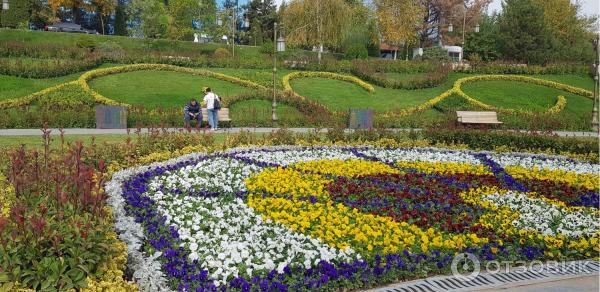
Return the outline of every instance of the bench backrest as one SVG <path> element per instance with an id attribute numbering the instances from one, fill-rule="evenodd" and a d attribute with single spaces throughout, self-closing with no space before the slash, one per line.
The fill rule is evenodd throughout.
<path id="1" fill-rule="evenodd" d="M 456 111 L 459 122 L 474 123 L 500 123 L 498 120 L 497 113 L 489 111 L 484 112 L 466 111 Z"/>
<path id="2" fill-rule="evenodd" d="M 217 112 L 218 114 L 218 120 L 221 121 L 230 121 L 229 113 L 229 109 L 227 108 L 222 108 Z M 208 112 L 206 108 L 202 108 L 202 112 L 203 120 L 205 120 L 205 122 L 208 118 Z"/>
<path id="3" fill-rule="evenodd" d="M 492 111 L 479 112 L 471 111 L 456 111 L 458 118 L 465 117 L 487 118 L 490 118 L 497 119 L 497 113 Z"/>

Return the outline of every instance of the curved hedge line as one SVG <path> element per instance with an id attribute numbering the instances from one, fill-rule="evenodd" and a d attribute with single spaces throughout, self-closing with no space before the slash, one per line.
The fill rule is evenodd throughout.
<path id="1" fill-rule="evenodd" d="M 552 81 L 532 77 L 516 75 L 479 75 L 481 76 L 466 77 L 456 80 L 452 88 L 420 105 L 410 108 L 397 111 L 387 112 L 382 115 L 386 117 L 398 117 L 405 116 L 429 109 L 453 94 L 457 94 L 471 104 L 481 108 L 506 113 L 519 113 L 527 115 L 531 115 L 534 113 L 527 111 L 498 108 L 482 102 L 468 95 L 462 90 L 461 86 L 466 83 L 470 82 L 499 80 L 506 81 L 516 81 L 534 84 L 549 87 L 590 98 L 593 98 L 593 92 L 580 88 Z M 567 102 L 565 97 L 561 95 L 554 106 L 545 111 L 546 114 L 557 114 L 565 108 Z"/>
<path id="2" fill-rule="evenodd" d="M 59 90 L 68 85 L 78 84 L 78 81 L 70 81 L 50 87 L 23 97 L 17 98 L 13 98 L 0 101 L 0 109 L 6 109 L 10 108 L 27 106 L 28 105 L 40 97 L 53 92 Z"/>
<path id="3" fill-rule="evenodd" d="M 454 84 L 458 84 L 458 90 L 462 91 L 461 86 L 466 83 L 477 81 L 516 81 L 534 84 L 548 87 L 587 97 L 592 98 L 593 94 L 591 91 L 557 82 L 542 79 L 531 77 L 519 75 L 477 75 L 479 76 L 466 77 L 458 79 Z"/>
<path id="4" fill-rule="evenodd" d="M 349 82 L 357 85 L 361 87 L 369 92 L 374 92 L 375 88 L 370 84 L 358 78 L 353 76 L 334 73 L 328 72 L 304 71 L 296 71 L 288 74 L 284 76 L 282 81 L 283 85 L 285 91 L 293 92 L 290 82 L 291 79 L 305 77 L 316 77 L 325 78 L 343 81 Z"/>
<path id="5" fill-rule="evenodd" d="M 584 89 L 556 82 L 532 77 L 517 75 L 481 75 L 479 76 L 467 77 L 456 80 L 454 88 L 455 93 L 465 99 L 469 103 L 473 105 L 484 109 L 496 111 L 509 114 L 515 113 L 519 113 L 527 115 L 533 115 L 533 112 L 529 111 L 501 108 L 490 105 L 480 101 L 468 95 L 462 90 L 461 86 L 466 83 L 478 81 L 514 81 L 528 83 L 552 88 L 560 90 L 590 98 L 592 98 L 593 94 L 592 92 Z M 547 114 L 556 114 L 563 110 L 566 105 L 566 98 L 563 96 L 559 96 L 555 105 L 544 112 Z"/>
<path id="6" fill-rule="evenodd" d="M 268 91 L 267 88 L 254 82 L 206 70 L 194 69 L 163 64 L 135 64 L 122 66 L 96 69 L 86 72 L 80 76 L 77 80 L 56 85 L 20 98 L 14 98 L 0 101 L 0 109 L 5 109 L 24 106 L 28 105 L 42 96 L 61 89 L 66 86 L 75 84 L 80 86 L 86 92 L 90 93 L 95 103 L 107 105 L 120 105 L 127 106 L 128 104 L 122 103 L 106 97 L 91 89 L 88 83 L 92 79 L 108 75 L 136 71 L 151 70 L 179 72 L 193 75 L 213 78 L 233 83 L 261 91 Z"/>

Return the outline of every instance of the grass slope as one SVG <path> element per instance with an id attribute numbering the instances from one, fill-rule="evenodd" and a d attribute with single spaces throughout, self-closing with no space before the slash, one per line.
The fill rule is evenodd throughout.
<path id="1" fill-rule="evenodd" d="M 26 42 L 32 44 L 49 44 L 75 46 L 78 40 L 83 36 L 92 38 L 98 43 L 109 42 L 114 42 L 126 49 L 150 49 L 164 51 L 175 51 L 184 53 L 189 52 L 200 52 L 204 54 L 212 54 L 216 48 L 222 47 L 229 48 L 225 45 L 213 43 L 207 44 L 203 44 L 195 43 L 191 41 L 177 41 L 162 39 L 155 39 L 133 38 L 122 36 L 96 35 L 85 35 L 70 33 L 49 32 L 2 29 L 0 32 L 0 41 L 13 41 Z M 236 46 L 236 55 L 243 58 L 261 55 L 259 47 L 249 46 Z"/>

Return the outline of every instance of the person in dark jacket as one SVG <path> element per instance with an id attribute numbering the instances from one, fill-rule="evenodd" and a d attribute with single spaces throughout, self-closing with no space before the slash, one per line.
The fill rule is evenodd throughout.
<path id="1" fill-rule="evenodd" d="M 193 120 L 197 120 L 197 124 L 196 126 L 198 129 L 201 125 L 202 121 L 202 114 L 200 102 L 199 104 L 196 99 L 191 99 L 189 103 L 184 107 L 184 115 L 185 127 L 190 127 L 190 121 Z"/>

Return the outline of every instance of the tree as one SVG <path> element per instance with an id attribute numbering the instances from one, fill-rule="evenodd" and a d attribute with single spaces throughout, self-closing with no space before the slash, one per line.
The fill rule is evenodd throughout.
<path id="1" fill-rule="evenodd" d="M 506 59 L 510 59 L 527 63 L 545 63 L 553 58 L 555 53 L 553 49 L 555 41 L 550 29 L 546 24 L 544 17 L 544 12 L 531 0 L 505 0 L 502 5 L 503 11 L 499 20 L 497 39 L 501 53 Z"/>
<path id="2" fill-rule="evenodd" d="M 101 25 L 102 34 L 105 34 L 105 27 L 104 18 L 106 17 L 114 11 L 117 5 L 117 4 L 116 0 L 92 0 L 91 4 L 95 9 L 100 19 Z"/>
<path id="3" fill-rule="evenodd" d="M 0 27 L 20 27 L 28 22 L 30 14 L 31 5 L 31 1 L 27 0 L 21 0 L 21 1 L 10 2 L 10 9 L 6 10 L 0 10 Z"/>
<path id="4" fill-rule="evenodd" d="M 591 42 L 593 35 L 592 31 L 596 18 L 592 17 L 584 17 L 580 16 L 581 8 L 577 2 L 573 3 L 569 0 L 533 0 L 535 4 L 543 8 L 545 22 L 552 32 L 558 43 L 558 47 L 554 49 L 558 51 L 557 58 L 566 61 L 590 61 L 594 60 L 594 55 L 593 46 L 591 46 Z"/>
<path id="5" fill-rule="evenodd" d="M 377 16 L 371 8 L 366 6 L 360 1 L 354 0 L 351 2 L 347 1 L 351 8 L 351 21 L 354 25 L 350 26 L 349 30 L 342 44 L 343 49 L 346 53 L 357 44 L 367 48 L 370 55 L 379 57 L 380 52 L 379 47 L 380 42 L 379 37 L 379 32 L 377 28 Z"/>
<path id="6" fill-rule="evenodd" d="M 284 20 L 285 33 L 287 34 L 287 43 L 292 46 L 317 46 L 319 49 L 318 53 L 319 63 L 321 60 L 321 54 L 323 50 L 323 46 L 327 46 L 336 48 L 340 46 L 350 26 L 349 23 L 351 12 L 349 5 L 343 0 L 330 0 L 326 1 L 318 0 L 292 0 L 285 9 L 283 18 Z"/>
<path id="7" fill-rule="evenodd" d="M 419 3 L 414 0 L 375 0 L 374 2 L 376 7 L 379 30 L 383 40 L 389 44 L 398 46 L 411 44 L 416 42 L 418 38 L 417 33 L 417 27 L 423 15 L 423 10 Z"/>
<path id="8" fill-rule="evenodd" d="M 167 16 L 167 38 L 175 40 L 189 39 L 193 33 L 192 21 L 196 19 L 199 14 L 200 16 L 201 7 L 198 0 L 170 0 L 166 8 Z"/>
<path id="9" fill-rule="evenodd" d="M 132 28 L 132 34 L 136 36 L 144 36 L 150 38 L 158 38 L 165 37 L 167 33 L 168 19 L 164 2 L 161 0 L 133 0 L 129 8 L 129 14 L 134 23 L 138 24 Z"/>
<path id="10" fill-rule="evenodd" d="M 128 34 L 127 31 L 127 18 L 126 7 L 123 3 L 119 3 L 116 8 L 115 15 L 115 27 L 114 34 L 117 35 L 125 36 Z"/>
<path id="11" fill-rule="evenodd" d="M 265 39 L 270 40 L 273 38 L 273 32 L 274 24 L 278 19 L 277 10 L 273 0 L 252 0 L 247 7 L 247 12 L 246 16 L 250 23 L 250 30 L 255 43 L 262 43 Z"/>
<path id="12" fill-rule="evenodd" d="M 61 8 L 70 9 L 71 11 L 74 23 L 80 24 L 82 20 L 82 15 L 81 10 L 85 8 L 86 4 L 84 0 L 48 0 L 48 5 L 52 8 L 55 13 Z"/>
<path id="13" fill-rule="evenodd" d="M 464 48 L 464 54 L 467 58 L 472 54 L 476 54 L 481 57 L 482 60 L 487 61 L 497 60 L 499 56 L 497 40 L 498 26 L 498 19 L 497 15 L 487 16 L 489 15 L 484 15 L 480 22 L 480 31 L 476 33 L 472 32 L 468 33 L 466 37 L 466 42 Z"/>
<path id="14" fill-rule="evenodd" d="M 465 32 L 471 31 L 482 15 L 482 13 L 492 0 L 418 0 L 421 6 L 424 11 L 419 29 L 419 43 L 420 47 L 424 47 L 430 44 L 434 41 L 434 37 L 438 37 L 441 33 L 444 39 L 443 41 L 449 43 L 457 43 L 459 39 L 462 40 L 463 22 L 465 23 Z M 453 24 L 454 33 L 448 33 L 448 28 L 449 24 Z"/>
<path id="15" fill-rule="evenodd" d="M 43 0 L 32 0 L 31 5 L 30 22 L 35 26 L 42 29 L 46 25 L 54 23 L 59 21 L 54 12 L 49 6 L 45 4 Z"/>

